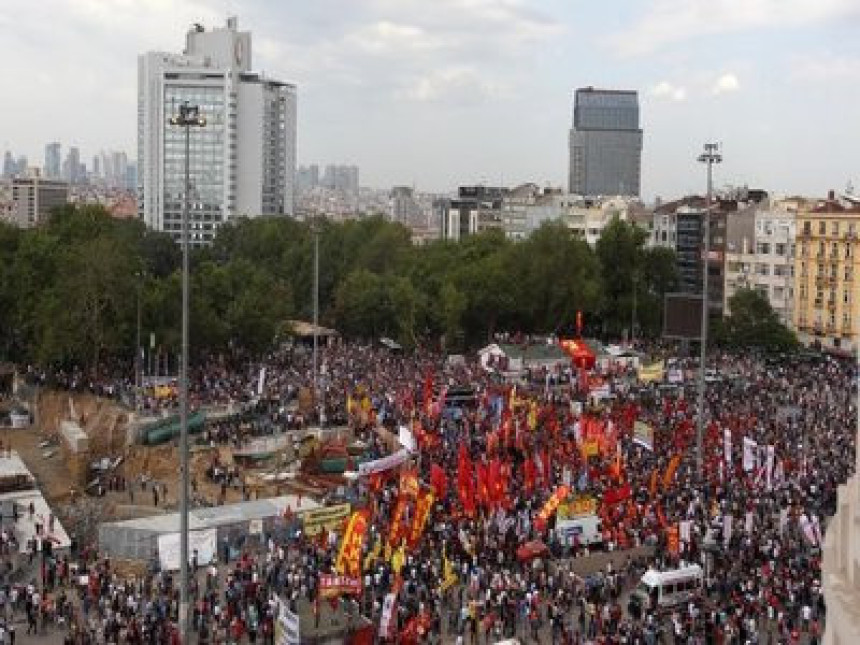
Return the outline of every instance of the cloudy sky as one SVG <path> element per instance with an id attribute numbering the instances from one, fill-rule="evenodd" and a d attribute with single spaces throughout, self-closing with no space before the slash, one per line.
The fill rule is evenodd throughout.
<path id="1" fill-rule="evenodd" d="M 346 162 L 360 165 L 362 185 L 382 187 L 405 183 L 427 190 L 446 191 L 467 182 L 566 184 L 572 89 L 588 85 L 639 90 L 645 140 L 643 156 L 643 197 L 672 196 L 702 189 L 705 173 L 694 161 L 704 141 L 721 141 L 725 159 L 718 171 L 717 183 L 763 187 L 778 192 L 822 194 L 830 187 L 842 190 L 851 179 L 860 190 L 860 0 L 397 0 L 1 0 L 0 5 L 0 76 L 5 84 L 0 103 L 0 150 L 10 149 L 42 163 L 44 143 L 54 139 L 80 146 L 87 161 L 100 148 L 136 149 L 136 55 L 147 50 L 181 51 L 188 24 L 222 25 L 228 14 L 238 15 L 240 28 L 254 32 L 253 67 L 299 86 L 298 162 Z"/>

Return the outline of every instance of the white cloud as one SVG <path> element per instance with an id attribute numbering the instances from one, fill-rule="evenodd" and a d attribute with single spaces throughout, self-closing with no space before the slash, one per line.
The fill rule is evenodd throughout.
<path id="1" fill-rule="evenodd" d="M 805 57 L 794 61 L 792 75 L 799 80 L 809 82 L 823 82 L 827 83 L 849 81 L 855 84 L 860 75 L 860 57 L 851 58 L 832 54 Z"/>
<path id="2" fill-rule="evenodd" d="M 667 81 L 662 81 L 652 88 L 651 93 L 654 96 L 660 98 L 666 98 L 671 100 L 680 102 L 686 100 L 686 90 L 684 87 L 676 86 Z"/>
<path id="3" fill-rule="evenodd" d="M 711 92 L 713 95 L 717 95 L 735 92 L 740 89 L 740 83 L 736 75 L 732 73 L 725 73 L 718 78 L 711 87 Z"/>
<path id="4" fill-rule="evenodd" d="M 413 25 L 397 23 L 386 20 L 382 20 L 362 27 L 349 35 L 346 40 L 355 45 L 360 49 L 372 54 L 389 54 L 402 55 L 405 50 L 425 50 L 439 48 L 442 44 L 442 39 L 429 33 L 421 27 Z"/>
<path id="5" fill-rule="evenodd" d="M 450 104 L 466 104 L 479 102 L 488 98 L 497 98 L 506 94 L 506 88 L 482 78 L 478 71 L 469 67 L 452 67 L 434 71 L 420 78 L 399 94 L 404 98 L 415 101 L 424 102 L 431 102 L 444 101 Z"/>
<path id="6" fill-rule="evenodd" d="M 650 53 L 670 45 L 695 39 L 702 36 L 743 31 L 751 29 L 773 29 L 791 27 L 807 27 L 816 23 L 834 21 L 851 16 L 860 16 L 860 4 L 855 0 L 650 0 L 647 10 L 631 27 L 616 34 L 610 39 L 614 50 L 624 55 L 633 56 Z"/>

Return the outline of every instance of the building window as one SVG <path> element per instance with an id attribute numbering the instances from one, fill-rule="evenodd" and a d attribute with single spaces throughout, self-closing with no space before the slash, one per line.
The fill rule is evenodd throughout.
<path id="1" fill-rule="evenodd" d="M 839 234 L 840 226 L 838 221 L 834 221 L 831 225 L 831 231 L 833 236 L 838 236 Z"/>
<path id="2" fill-rule="evenodd" d="M 843 291 L 843 303 L 845 304 L 849 304 L 850 302 L 850 291 L 846 289 L 846 290 Z"/>
<path id="3" fill-rule="evenodd" d="M 826 235 L 826 222 L 824 221 L 820 221 L 819 224 L 819 235 Z"/>
<path id="4" fill-rule="evenodd" d="M 851 281 L 852 277 L 852 275 L 851 266 L 845 266 L 844 269 L 844 280 L 847 281 Z"/>
<path id="5" fill-rule="evenodd" d="M 757 251 L 756 249 L 757 254 L 766 255 L 770 254 L 770 243 L 761 243 L 761 242 L 757 244 Z"/>
<path id="6" fill-rule="evenodd" d="M 762 263 L 756 263 L 756 275 L 766 276 L 770 275 L 770 268 L 768 264 Z"/>
<path id="7" fill-rule="evenodd" d="M 786 252 L 786 244 L 782 243 L 776 243 L 774 247 L 774 251 L 776 255 L 780 256 L 784 256 Z"/>

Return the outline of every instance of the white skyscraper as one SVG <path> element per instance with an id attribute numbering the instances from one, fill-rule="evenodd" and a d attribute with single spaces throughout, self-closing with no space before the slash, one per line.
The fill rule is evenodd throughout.
<path id="1" fill-rule="evenodd" d="M 184 101 L 198 106 L 206 120 L 205 127 L 193 127 L 190 133 L 190 232 L 192 244 L 210 243 L 219 226 L 237 216 L 293 215 L 296 150 L 296 86 L 273 80 L 251 72 L 251 33 L 238 31 L 236 18 L 228 18 L 226 27 L 208 31 L 196 24 L 187 32 L 185 52 L 178 54 L 151 52 L 138 57 L 138 173 L 139 215 L 149 227 L 180 236 L 183 204 L 185 156 L 185 130 L 168 123 Z"/>

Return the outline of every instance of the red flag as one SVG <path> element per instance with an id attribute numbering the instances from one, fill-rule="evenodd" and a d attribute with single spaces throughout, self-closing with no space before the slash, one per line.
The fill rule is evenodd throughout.
<path id="1" fill-rule="evenodd" d="M 475 511 L 474 487 L 474 483 L 472 463 L 465 444 L 460 444 L 458 459 L 458 491 L 464 511 L 468 516 L 473 516 Z"/>
<path id="2" fill-rule="evenodd" d="M 433 489 L 437 499 L 441 501 L 444 497 L 447 489 L 447 479 L 444 471 L 438 464 L 433 464 L 431 467 L 430 478 Z"/>
<path id="3" fill-rule="evenodd" d="M 494 458 L 489 462 L 488 475 L 488 484 L 490 501 L 490 505 L 494 507 L 499 505 L 502 501 L 502 484 L 501 463 L 498 458 Z"/>
<path id="4" fill-rule="evenodd" d="M 485 507 L 489 506 L 491 501 L 490 484 L 488 469 L 487 465 L 481 462 L 478 462 L 475 467 L 476 472 L 477 486 L 476 498 L 478 503 Z"/>
<path id="5" fill-rule="evenodd" d="M 544 486 L 548 489 L 551 487 L 552 483 L 551 456 L 548 448 L 544 448 L 541 458 L 542 462 L 543 476 Z"/>
<path id="6" fill-rule="evenodd" d="M 524 459 L 523 468 L 523 473 L 524 487 L 526 494 L 530 495 L 534 490 L 536 475 L 536 470 L 534 460 L 530 458 Z"/>

